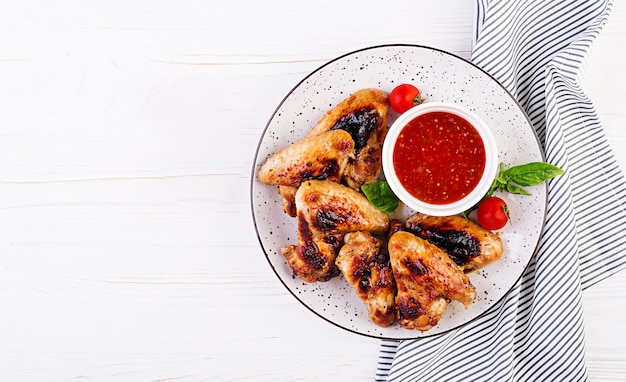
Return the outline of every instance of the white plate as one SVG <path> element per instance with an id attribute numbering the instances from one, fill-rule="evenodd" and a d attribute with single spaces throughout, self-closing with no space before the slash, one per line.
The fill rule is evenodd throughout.
<path id="1" fill-rule="evenodd" d="M 428 47 L 409 45 L 387 45 L 362 49 L 337 58 L 320 67 L 305 78 L 288 94 L 271 117 L 259 142 L 251 178 L 251 200 L 254 222 L 258 237 L 268 261 L 278 277 L 295 298 L 319 316 L 340 327 L 353 332 L 377 338 L 407 339 L 437 334 L 459 327 L 478 317 L 503 297 L 521 276 L 537 246 L 544 222 L 547 199 L 547 189 L 545 185 L 530 188 L 531 196 L 501 195 L 509 204 L 512 221 L 502 230 L 504 253 L 501 259 L 483 269 L 469 275 L 477 290 L 477 298 L 467 310 L 458 302 L 451 302 L 437 326 L 426 332 L 407 330 L 396 324 L 387 328 L 378 327 L 369 320 L 366 308 L 344 278 L 340 276 L 324 283 L 306 283 L 294 276 L 281 254 L 281 247 L 297 243 L 297 221 L 287 216 L 281 209 L 282 201 L 275 187 L 262 184 L 257 177 L 259 168 L 272 153 L 302 138 L 328 110 L 359 89 L 373 87 L 389 92 L 398 84 L 411 83 L 420 88 L 427 100 L 460 103 L 483 118 L 494 132 L 499 149 L 500 160 L 506 167 L 544 159 L 536 134 L 523 110 L 511 95 L 497 81 L 480 69 L 462 58 L 446 52 Z M 402 206 L 395 212 L 403 218 L 414 211 Z M 389 126 L 398 115 L 391 111 Z"/>

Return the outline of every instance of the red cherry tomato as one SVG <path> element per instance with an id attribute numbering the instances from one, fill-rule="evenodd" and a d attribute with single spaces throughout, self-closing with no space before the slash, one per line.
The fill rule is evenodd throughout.
<path id="1" fill-rule="evenodd" d="M 492 196 L 483 200 L 479 205 L 477 211 L 477 216 L 479 224 L 484 228 L 491 230 L 495 230 L 503 228 L 509 220 L 509 216 L 508 207 L 504 201 L 498 197 Z"/>
<path id="2" fill-rule="evenodd" d="M 424 100 L 421 96 L 420 90 L 416 87 L 410 84 L 401 84 L 394 88 L 390 94 L 390 105 L 394 111 L 399 113 L 403 113 L 411 108 L 424 102 Z"/>

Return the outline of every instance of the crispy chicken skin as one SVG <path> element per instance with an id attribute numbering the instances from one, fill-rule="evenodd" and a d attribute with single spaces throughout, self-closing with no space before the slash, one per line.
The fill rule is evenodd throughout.
<path id="1" fill-rule="evenodd" d="M 343 175 L 343 181 L 349 186 L 358 190 L 361 185 L 371 183 L 378 180 L 382 167 L 381 157 L 383 143 L 388 130 L 387 122 L 389 110 L 388 94 L 378 89 L 367 88 L 355 92 L 332 109 L 317 123 L 307 135 L 307 137 L 316 136 L 332 130 L 340 129 L 349 132 L 355 143 L 355 158 L 350 160 Z"/>
<path id="2" fill-rule="evenodd" d="M 405 225 L 406 230 L 428 241 L 442 249 L 449 257 L 467 273 L 474 271 L 487 265 L 500 258 L 503 252 L 502 242 L 496 234 L 465 218 L 457 216 L 436 217 L 420 213 L 415 213 L 407 218 Z"/>
<path id="3" fill-rule="evenodd" d="M 272 185 L 298 187 L 304 181 L 310 179 L 327 179 L 339 182 L 343 174 L 349 158 L 354 152 L 354 142 L 350 134 L 342 130 L 334 130 L 323 134 L 298 141 L 278 151 L 268 158 L 259 171 L 258 177 L 264 184 Z"/>
<path id="4" fill-rule="evenodd" d="M 397 319 L 399 324 L 404 328 L 425 331 L 436 325 L 444 312 L 449 300 L 456 300 L 462 303 L 467 307 L 476 297 L 475 287 L 471 283 L 467 275 L 442 251 L 434 245 L 408 232 L 402 231 L 392 234 L 388 244 L 390 259 L 398 290 L 396 298 Z"/>
<path id="5" fill-rule="evenodd" d="M 340 273 L 335 263 L 336 256 L 343 243 L 344 235 L 349 232 L 368 231 L 382 234 L 388 228 L 389 218 L 387 214 L 376 209 L 367 199 L 364 195 L 346 186 L 327 180 L 311 180 L 303 182 L 296 193 L 295 200 L 297 215 L 298 237 L 298 245 L 290 245 L 282 249 L 283 254 L 294 273 L 306 282 L 327 281 Z"/>
<path id="6" fill-rule="evenodd" d="M 354 288 L 358 296 L 365 304 L 368 310 L 370 320 L 377 325 L 384 327 L 390 326 L 395 320 L 395 302 L 396 288 L 389 259 L 388 252 L 382 246 L 382 242 L 369 232 L 355 232 L 346 234 L 344 239 L 345 243 L 339 252 L 336 260 L 336 264 L 346 279 Z"/>

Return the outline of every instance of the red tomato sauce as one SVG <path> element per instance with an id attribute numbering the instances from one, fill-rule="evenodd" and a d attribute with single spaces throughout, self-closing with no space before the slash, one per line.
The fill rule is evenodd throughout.
<path id="1" fill-rule="evenodd" d="M 401 131 L 395 144 L 393 158 L 393 166 L 400 182 L 411 195 L 425 202 L 433 204 L 447 204 L 460 200 L 476 187 L 485 169 L 486 157 L 483 141 L 476 129 L 462 117 L 446 112 L 430 112 L 417 117 L 409 122 Z"/>

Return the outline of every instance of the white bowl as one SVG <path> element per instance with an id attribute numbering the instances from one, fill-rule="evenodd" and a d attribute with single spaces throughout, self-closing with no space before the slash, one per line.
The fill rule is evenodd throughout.
<path id="1" fill-rule="evenodd" d="M 454 103 L 438 102 L 427 102 L 410 109 L 398 117 L 389 129 L 383 145 L 383 168 L 386 180 L 398 198 L 407 206 L 419 212 L 435 216 L 443 216 L 456 215 L 469 209 L 481 200 L 489 189 L 499 170 L 498 151 L 495 139 L 489 126 L 477 115 L 464 107 Z M 409 193 L 401 183 L 394 168 L 393 157 L 397 139 L 406 125 L 417 117 L 432 112 L 447 112 L 461 117 L 471 124 L 481 137 L 485 151 L 485 163 L 484 170 L 476 186 L 462 198 L 445 204 L 432 204 L 419 199 Z M 416 143 L 416 149 L 420 149 Z"/>

